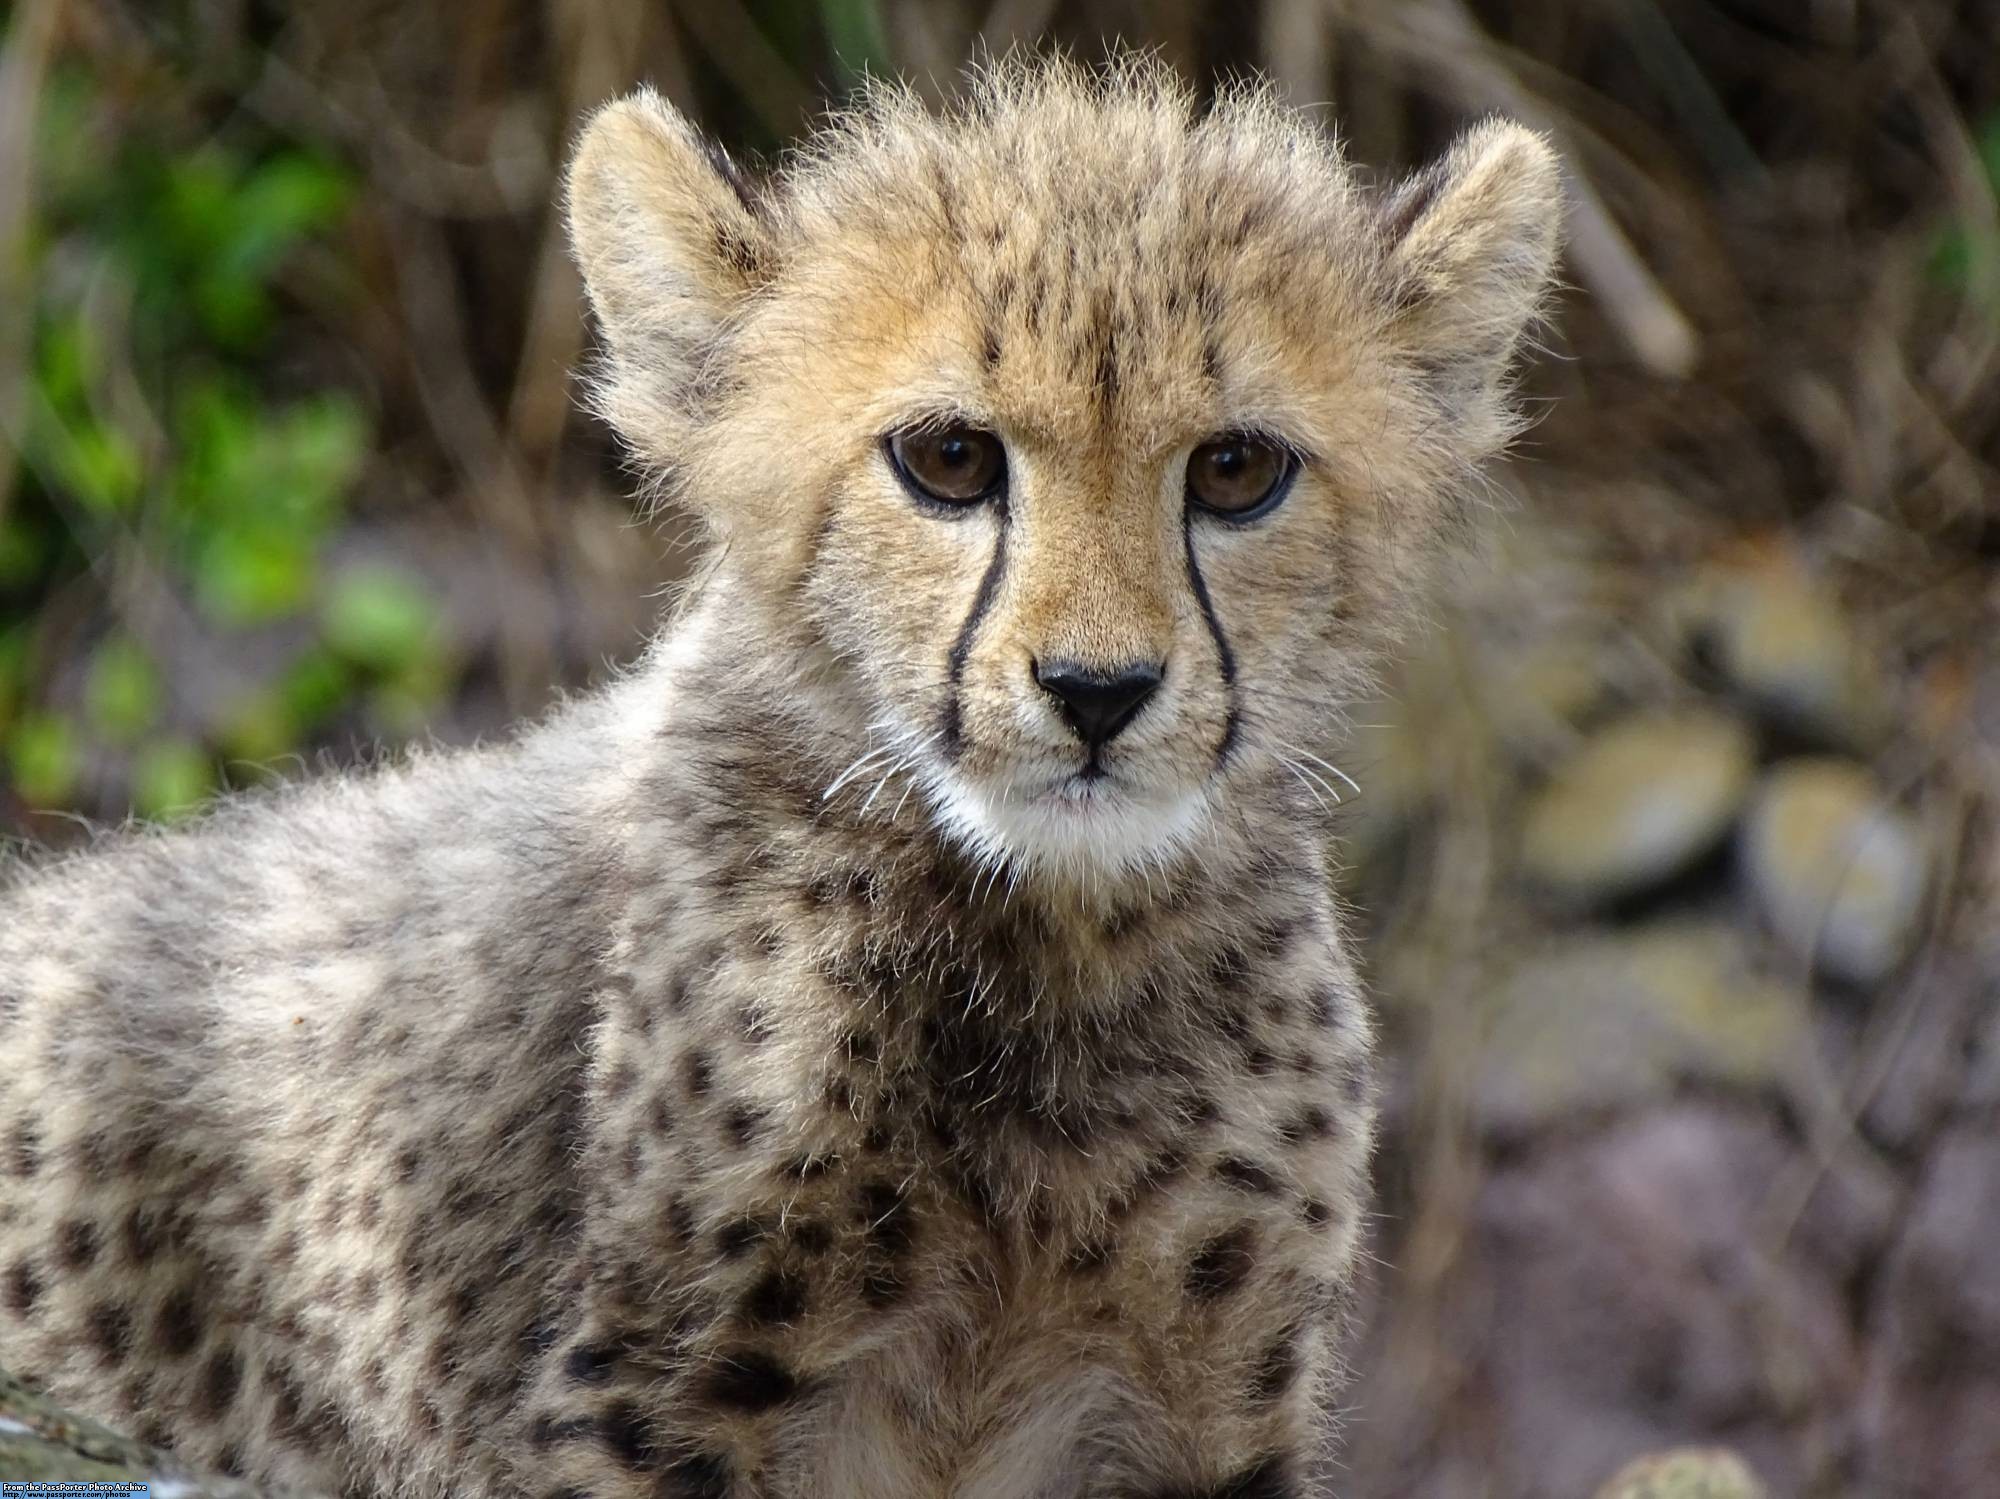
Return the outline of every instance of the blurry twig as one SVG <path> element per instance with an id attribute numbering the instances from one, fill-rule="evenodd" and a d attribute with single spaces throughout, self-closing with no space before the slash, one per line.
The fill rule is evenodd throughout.
<path id="1" fill-rule="evenodd" d="M 1634 356 L 1653 374 L 1679 380 L 1692 373 L 1700 357 L 1700 341 L 1694 326 L 1669 297 L 1611 217 L 1590 182 L 1565 159 L 1570 204 L 1568 253 L 1582 280 L 1592 289 Z M 1473 109 L 1500 111 L 1561 138 L 1563 122 L 1502 63 L 1462 0 L 1416 0 L 1410 4 L 1383 11 L 1368 10 L 1368 35 L 1379 44 L 1401 50 L 1412 63 L 1442 75 L 1457 95 Z"/>
<path id="2" fill-rule="evenodd" d="M 412 334 L 408 347 L 418 393 L 439 444 L 455 465 L 480 516 L 518 556 L 539 557 L 546 548 L 533 492 L 501 432 L 472 365 L 458 276 L 438 226 L 406 213 L 398 227 L 397 279 L 403 313 Z M 552 642 L 529 622 L 512 629 L 516 615 L 501 610 L 501 674 L 509 700 L 519 707 L 536 701 L 553 673 Z"/>
<path id="3" fill-rule="evenodd" d="M 579 286 L 568 256 L 566 228 L 560 208 L 547 210 L 527 290 L 528 308 L 506 413 L 506 427 L 511 449 L 546 482 L 572 407 L 569 373 L 582 347 Z M 645 10 L 605 0 L 550 0 L 551 21 L 565 52 L 561 119 L 574 122 L 634 81 L 637 59 L 647 33 Z M 688 107 L 690 91 L 671 26 L 649 54 L 655 81 L 677 104 Z"/>
<path id="4" fill-rule="evenodd" d="M 241 97 L 245 108 L 278 127 L 300 135 L 337 140 L 367 163 L 371 180 L 403 201 L 437 217 L 485 218 L 506 216 L 520 210 L 520 189 L 509 191 L 508 182 L 526 183 L 529 174 L 496 174 L 489 163 L 466 163 L 449 160 L 417 138 L 394 108 L 385 101 L 337 97 L 273 52 L 265 54 L 257 78 Z"/>
<path id="5" fill-rule="evenodd" d="M 27 233 L 35 188 L 35 139 L 42 84 L 59 29 L 66 0 L 18 0 L 0 54 L 0 434 L 19 431 L 29 355 L 30 310 Z M 5 521 L 19 465 L 0 461 L 0 521 Z"/>
<path id="6" fill-rule="evenodd" d="M 690 0 L 674 7 L 674 13 L 700 46 L 708 60 L 778 140 L 792 139 L 818 102 L 783 55 L 774 47 L 742 5 L 721 0 Z"/>
<path id="7" fill-rule="evenodd" d="M 1323 0 L 1269 0 L 1262 12 L 1260 51 L 1262 65 L 1295 106 L 1306 107 L 1323 103 L 1330 96 L 1334 65 L 1334 15 Z"/>
<path id="8" fill-rule="evenodd" d="M 1016 46 L 1032 46 L 1042 38 L 1056 10 L 1056 0 L 995 0 L 979 30 L 979 43 L 989 55 L 1001 56 Z"/>

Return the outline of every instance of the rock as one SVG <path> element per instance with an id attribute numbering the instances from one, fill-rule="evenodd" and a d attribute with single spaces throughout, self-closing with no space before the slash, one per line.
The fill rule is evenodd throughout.
<path id="1" fill-rule="evenodd" d="M 1625 932 L 1573 939 L 1520 965 L 1493 991 L 1474 1093 L 1476 1117 L 1488 1129 L 1508 1136 L 1560 1125 L 1582 1116 L 1632 1110 L 1665 1098 L 1686 1080 L 1749 1090 L 1782 1087 L 1796 1079 L 1810 1046 L 1806 998 L 1759 970 L 1741 935 L 1730 924 L 1676 919 Z"/>
<path id="2" fill-rule="evenodd" d="M 1912 817 L 1885 804 L 1869 771 L 1858 765 L 1829 757 L 1788 761 L 1770 772 L 1757 792 L 1743 831 L 1743 860 L 1749 881 L 1775 933 L 1818 971 L 1848 983 L 1865 986 L 1879 983 L 1900 963 L 1914 936 L 1929 879 L 1929 862 L 1921 830 Z"/>
<path id="3" fill-rule="evenodd" d="M 1692 1448 L 1641 1458 L 1627 1465 L 1598 1491 L 1597 1499 L 1764 1499 L 1767 1491 L 1740 1457 L 1722 1448 Z"/>
<path id="4" fill-rule="evenodd" d="M 1861 1492 L 1901 1495 L 1969 1495 L 1990 1493 L 2000 1459 L 2000 1262 L 1992 1247 L 2000 1237 L 2000 1143 L 1989 1121 L 1976 1121 L 1946 1131 L 1931 1150 L 1924 1172 L 1902 1215 L 1904 1230 L 1880 1274 L 1866 1427 L 1873 1435 Z"/>
<path id="5" fill-rule="evenodd" d="M 1503 659 L 1483 695 L 1497 735 L 1509 749 L 1526 761 L 1542 763 L 1576 745 L 1578 726 L 1599 709 L 1607 697 L 1606 643 L 1578 634 L 1545 641 L 1519 652 L 1516 659 Z"/>
<path id="6" fill-rule="evenodd" d="M 1772 551 L 1707 569 L 1678 601 L 1679 622 L 1696 654 L 1716 667 L 1730 687 L 1771 726 L 1817 746 L 1864 751 L 1879 742 L 1887 723 L 1886 690 L 1871 658 L 1859 646 L 1838 603 L 1817 584 L 1801 561 L 1789 551 Z"/>
<path id="7" fill-rule="evenodd" d="M 1459 1315 L 1449 1330 L 1451 1354 L 1470 1363 L 1460 1377 L 1487 1395 L 1477 1417 L 1492 1428 L 1489 1493 L 1514 1496 L 1593 1495 L 1633 1454 L 1727 1442 L 1779 1493 L 1821 1492 L 1810 1472 L 1850 1418 L 1857 1361 L 1844 1273 L 1823 1258 L 1816 1234 L 1805 1223 L 1782 1245 L 1771 1237 L 1774 1187 L 1809 1178 L 1815 1164 L 1778 1123 L 1750 1109 L 1678 1100 L 1594 1131 L 1581 1127 L 1514 1155 L 1485 1175 L 1472 1206 Z"/>
<path id="8" fill-rule="evenodd" d="M 149 1484 L 152 1499 L 256 1499 L 260 1491 L 235 1479 L 199 1477 L 166 1454 L 115 1433 L 93 1421 L 70 1414 L 0 1369 L 0 1480 L 57 1480 L 138 1483 Z"/>
<path id="9" fill-rule="evenodd" d="M 1674 878 L 1721 844 L 1745 799 L 1754 771 L 1753 743 L 1747 729 L 1733 720 L 1703 711 L 1628 717 L 1594 734 L 1558 771 L 1528 806 L 1523 827 L 1521 853 L 1524 870 L 1551 893 L 1575 903 L 1602 904 L 1634 896 Z"/>

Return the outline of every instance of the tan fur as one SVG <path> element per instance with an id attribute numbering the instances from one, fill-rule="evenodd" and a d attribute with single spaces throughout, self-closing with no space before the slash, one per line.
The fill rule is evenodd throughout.
<path id="1" fill-rule="evenodd" d="M 767 183 L 747 183 L 650 94 L 610 106 L 585 131 L 570 182 L 573 237 L 609 350 L 596 395 L 649 473 L 715 531 L 716 559 L 687 609 L 636 673 L 502 751 L 435 761 L 224 813 L 204 827 L 25 874 L 0 904 L 0 1039 L 21 1062 L 1 1086 L 0 1357 L 107 1416 L 164 1419 L 195 1458 L 354 1492 L 715 1499 L 1270 1499 L 1321 1492 L 1373 1127 L 1368 1028 L 1325 874 L 1321 744 L 1341 705 L 1402 627 L 1486 460 L 1515 427 L 1504 380 L 1555 256 L 1558 181 L 1548 148 L 1517 126 L 1483 125 L 1431 173 L 1378 200 L 1321 134 L 1252 91 L 1200 115 L 1161 71 L 1135 62 L 1096 79 L 1059 64 L 998 70 L 942 118 L 891 91 L 869 99 Z M 1000 434 L 1010 473 L 1000 497 L 952 514 L 918 506 L 883 458 L 885 434 L 949 415 Z M 1254 426 L 1306 455 L 1286 502 L 1242 527 L 1187 510 L 1182 475 L 1196 443 Z M 1091 780 L 1031 666 L 1164 661 L 1166 679 Z"/>

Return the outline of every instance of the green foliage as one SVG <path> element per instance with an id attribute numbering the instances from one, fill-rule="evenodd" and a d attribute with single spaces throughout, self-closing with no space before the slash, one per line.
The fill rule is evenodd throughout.
<path id="1" fill-rule="evenodd" d="M 1984 296 L 1988 311 L 2000 317 L 2000 249 L 1991 230 L 1976 231 L 1973 226 L 1956 221 L 1944 227 L 1933 248 L 1931 271 L 1939 280 L 1961 291 Z M 1995 197 L 2000 197 L 2000 114 L 1988 119 L 1978 136 L 1977 144 L 1988 188 Z"/>
<path id="2" fill-rule="evenodd" d="M 26 235 L 25 384 L 13 483 L 0 512 L 0 772 L 31 806 L 69 805 L 108 776 L 144 816 L 169 816 L 197 804 L 219 783 L 219 761 L 267 761 L 292 753 L 347 712 L 373 713 L 375 727 L 408 727 L 454 685 L 432 604 L 416 579 L 380 568 L 335 571 L 328 562 L 376 437 L 368 411 L 341 391 L 294 398 L 276 393 L 295 309 L 289 285 L 305 256 L 336 264 L 355 189 L 347 170 L 309 146 L 239 125 L 207 133 L 130 97 L 104 98 L 80 75 L 58 71 L 44 92 L 38 137 L 38 215 Z M 214 649 L 245 678 L 223 705 L 183 701 L 165 644 L 142 638 L 162 598 L 191 625 L 178 649 Z"/>
<path id="3" fill-rule="evenodd" d="M 891 71 L 890 49 L 879 0 L 819 0 L 822 23 L 835 58 L 850 83 L 866 74 L 884 76 Z"/>

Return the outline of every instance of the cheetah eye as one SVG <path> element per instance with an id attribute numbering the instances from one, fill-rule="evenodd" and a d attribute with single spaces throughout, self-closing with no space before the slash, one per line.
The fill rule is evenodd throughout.
<path id="1" fill-rule="evenodd" d="M 1005 448 L 993 433 L 962 424 L 900 432 L 890 436 L 886 444 L 891 464 L 906 486 L 921 498 L 954 506 L 974 504 L 998 491 L 1006 472 Z"/>
<path id="2" fill-rule="evenodd" d="M 1280 443 L 1251 434 L 1225 434 L 1194 448 L 1187 467 L 1187 492 L 1191 504 L 1232 521 L 1248 521 L 1269 511 L 1282 499 L 1298 466 L 1294 454 Z"/>

